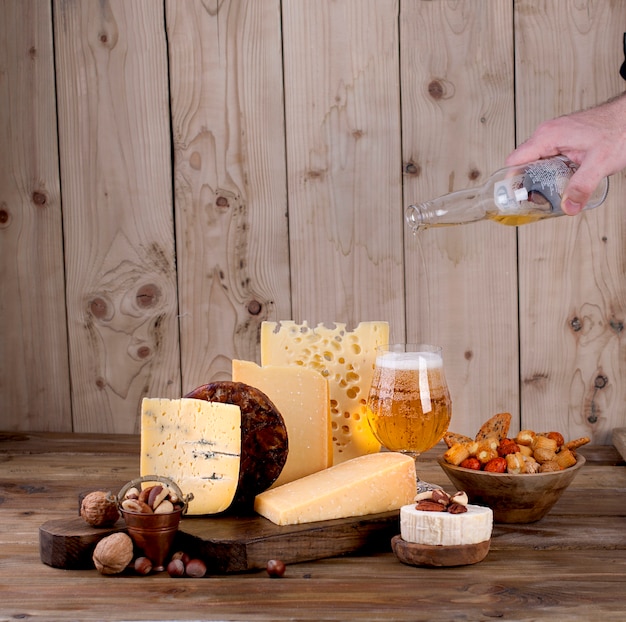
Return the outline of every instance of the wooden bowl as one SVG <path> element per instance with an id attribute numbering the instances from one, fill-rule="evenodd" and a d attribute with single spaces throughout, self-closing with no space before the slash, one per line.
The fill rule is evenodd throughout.
<path id="1" fill-rule="evenodd" d="M 578 453 L 577 464 L 564 470 L 555 472 L 530 474 L 522 474 L 494 473 L 474 470 L 452 465 L 441 458 L 437 461 L 457 490 L 466 492 L 471 503 L 490 507 L 494 515 L 494 523 L 529 523 L 538 521 L 548 514 L 554 505 L 585 463 L 585 457 Z"/>
<path id="2" fill-rule="evenodd" d="M 402 563 L 415 566 L 442 567 L 448 567 L 474 564 L 483 560 L 489 551 L 490 545 L 490 540 L 478 543 L 466 545 L 444 546 L 423 545 L 404 541 L 400 535 L 395 535 L 391 542 L 393 552 Z"/>

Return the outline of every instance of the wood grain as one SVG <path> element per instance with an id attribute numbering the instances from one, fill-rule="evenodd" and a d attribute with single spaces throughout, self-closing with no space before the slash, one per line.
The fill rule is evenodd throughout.
<path id="1" fill-rule="evenodd" d="M 117 0 L 74 3 L 55 1 L 55 28 L 59 106 L 60 149 L 62 170 L 65 248 L 72 385 L 73 430 L 79 432 L 139 432 L 140 399 L 147 394 L 169 397 L 180 396 L 176 276 L 173 235 L 170 151 L 168 128 L 167 65 L 162 4 L 152 0 L 139 4 Z"/>
<path id="2" fill-rule="evenodd" d="M 588 435 L 596 444 L 609 442 L 612 428 L 626 426 L 623 345 L 625 315 L 623 174 L 612 175 L 608 201 L 592 214 L 513 229 L 487 223 L 411 236 L 403 223 L 406 205 L 482 182 L 544 118 L 591 105 L 622 91 L 624 2 L 592 0 L 442 0 L 434 2 L 387 0 L 140 0 L 51 0 L 4 0 L 0 5 L 0 163 L 0 416 L 6 430 L 135 433 L 142 396 L 176 397 L 206 382 L 229 378 L 232 357 L 259 361 L 259 326 L 263 319 L 355 323 L 376 319 L 390 321 L 392 340 L 435 341 L 443 346 L 453 403 L 453 428 L 468 433 L 496 411 L 511 411 L 516 426 L 542 429 L 546 421 L 570 437 Z"/>
<path id="3" fill-rule="evenodd" d="M 309 324 L 343 322 L 351 329 L 363 321 L 386 320 L 390 325 L 390 340 L 402 341 L 405 335 L 404 292 L 402 269 L 402 216 L 398 63 L 397 0 L 346 0 L 326 3 L 296 2 L 283 3 L 283 27 L 285 74 L 285 107 L 292 286 L 292 319 Z"/>
<path id="4" fill-rule="evenodd" d="M 464 0 L 457 2 L 402 3 L 401 26 L 404 205 L 425 201 L 453 191 L 482 185 L 514 146 L 512 6 L 508 0 L 483 3 Z M 513 416 L 512 430 L 519 425 L 516 244 L 515 230 L 490 223 L 480 223 L 465 227 L 425 230 L 415 237 L 405 228 L 407 336 L 410 341 L 441 344 L 453 403 L 451 429 L 472 436 L 484 420 L 497 412 L 510 412 Z"/>
<path id="5" fill-rule="evenodd" d="M 548 516 L 538 523 L 524 526 L 495 525 L 488 557 L 477 565 L 440 568 L 415 567 L 400 563 L 389 549 L 288 565 L 283 579 L 270 579 L 263 569 L 226 575 L 210 575 L 203 579 L 172 579 L 162 573 L 140 578 L 129 571 L 117 577 L 102 577 L 94 570 L 65 571 L 43 564 L 38 555 L 38 529 L 45 521 L 64 519 L 76 510 L 76 490 L 70 490 L 82 479 L 91 479 L 95 487 L 108 483 L 112 474 L 123 483 L 138 473 L 136 446 L 131 442 L 121 442 L 117 454 L 110 451 L 111 436 L 79 438 L 41 433 L 24 440 L 0 436 L 0 500 L 2 511 L 0 582 L 2 586 L 1 617 L 8 619 L 79 620 L 198 620 L 369 620 L 428 621 L 513 619 L 525 622 L 582 621 L 597 620 L 622 621 L 626 600 L 622 590 L 626 568 L 622 494 L 626 484 L 626 468 L 614 447 L 585 447 L 587 464 Z M 442 452 L 441 446 L 420 458 L 419 470 L 424 479 L 445 485 L 445 476 L 435 460 Z M 37 474 L 45 475 L 45 486 L 41 486 Z M 141 607 L 133 607 L 140 593 Z"/>
<path id="6" fill-rule="evenodd" d="M 238 517 L 227 515 L 212 517 L 185 517 L 181 522 L 171 550 L 182 550 L 205 561 L 210 574 L 236 573 L 266 568 L 268 559 L 281 559 L 286 565 L 348 554 L 387 550 L 392 537 L 399 532 L 398 511 L 381 514 L 296 525 L 278 526 L 259 516 Z M 119 520 L 113 527 L 96 529 L 86 524 L 81 517 L 48 520 L 39 527 L 39 549 L 41 561 L 53 567 L 69 570 L 93 569 L 92 555 L 96 544 L 106 536 L 125 529 L 125 521 Z"/>
<path id="7" fill-rule="evenodd" d="M 0 8 L 0 231 L 0 404 L 3 429 L 33 429 L 53 431 L 71 431 L 70 385 L 64 288 L 63 235 L 54 89 L 55 79 L 50 4 L 33 0 L 21 2 L 1 2 Z"/>
<path id="8" fill-rule="evenodd" d="M 624 175 L 611 177 L 609 197 L 602 207 L 575 219 L 557 219 L 542 226 L 521 228 L 519 232 L 521 381 L 522 407 L 525 425 L 542 428 L 546 419 L 570 438 L 589 436 L 597 444 L 609 443 L 612 428 L 624 423 L 626 388 L 621 380 L 626 372 L 623 351 L 623 327 L 626 316 L 626 282 L 623 277 L 624 253 Z M 577 2 L 566 0 L 543 2 L 524 0 L 516 4 L 517 85 L 533 88 L 519 88 L 516 93 L 518 140 L 524 140 L 542 120 L 602 102 L 624 89 L 618 72 L 623 56 L 621 44 L 626 16 L 625 3 Z M 552 31 L 554 36 L 546 37 L 537 29 Z"/>
<path id="9" fill-rule="evenodd" d="M 253 0 L 213 2 L 171 0 L 167 4 L 167 24 L 170 58 L 175 174 L 183 394 L 208 381 L 231 379 L 231 358 L 260 361 L 259 333 L 262 320 L 288 318 L 290 313 L 284 132 L 280 35 L 280 1 L 257 2 Z"/>

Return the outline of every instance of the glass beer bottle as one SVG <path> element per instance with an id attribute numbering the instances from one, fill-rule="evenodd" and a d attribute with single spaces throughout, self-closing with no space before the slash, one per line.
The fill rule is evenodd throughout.
<path id="1" fill-rule="evenodd" d="M 556 156 L 519 166 L 503 168 L 491 175 L 483 186 L 454 192 L 433 200 L 409 206 L 405 214 L 407 225 L 415 232 L 430 227 L 438 227 L 469 223 L 488 219 L 506 225 L 516 226 L 544 219 L 563 215 L 561 200 L 565 187 L 578 166 L 565 156 Z M 608 178 L 604 178 L 596 189 L 583 209 L 590 210 L 603 203 L 608 192 Z"/>

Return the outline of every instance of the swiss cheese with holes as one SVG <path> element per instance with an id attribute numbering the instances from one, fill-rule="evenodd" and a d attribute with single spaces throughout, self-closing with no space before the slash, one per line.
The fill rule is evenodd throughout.
<path id="1" fill-rule="evenodd" d="M 380 450 L 380 444 L 374 436 L 367 421 L 366 404 L 372 379 L 377 347 L 389 343 L 389 324 L 381 321 L 362 322 L 352 331 L 347 330 L 345 324 L 337 323 L 332 328 L 319 323 L 316 327 L 309 327 L 307 323 L 298 324 L 293 321 L 263 322 L 261 330 L 261 366 L 274 365 L 301 366 L 315 370 L 328 380 L 329 388 L 333 451 L 333 464 Z"/>

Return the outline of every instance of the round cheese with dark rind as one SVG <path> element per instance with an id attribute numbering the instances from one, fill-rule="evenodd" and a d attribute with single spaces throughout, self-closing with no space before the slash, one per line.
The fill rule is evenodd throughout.
<path id="1" fill-rule="evenodd" d="M 279 476 L 287 459 L 288 451 L 288 441 L 287 430 L 282 415 L 268 397 L 260 390 L 244 383 L 228 381 L 217 381 L 200 386 L 188 393 L 185 397 L 205 400 L 211 402 L 229 403 L 239 406 L 241 413 L 241 460 L 238 485 L 230 511 L 252 511 L 255 496 L 270 487 Z"/>

